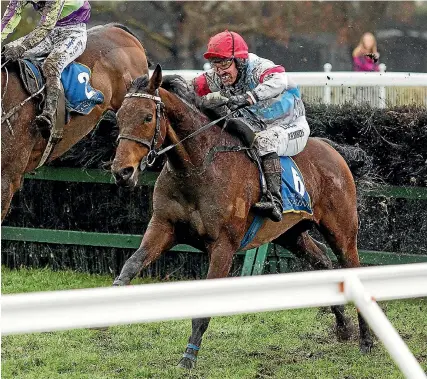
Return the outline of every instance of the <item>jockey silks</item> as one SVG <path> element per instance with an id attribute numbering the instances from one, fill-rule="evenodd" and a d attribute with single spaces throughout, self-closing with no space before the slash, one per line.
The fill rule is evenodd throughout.
<path id="1" fill-rule="evenodd" d="M 275 64 L 271 61 L 260 57 L 250 52 L 249 56 L 237 83 L 231 86 L 224 86 L 221 81 L 220 77 L 214 72 L 208 72 L 196 78 L 193 82 L 197 95 L 203 96 L 211 92 L 219 92 L 227 97 L 248 93 L 256 103 L 248 108 L 250 112 L 256 115 L 259 119 L 267 124 L 270 124 L 279 119 L 284 123 L 288 123 L 293 121 L 297 117 L 305 114 L 299 91 L 297 87 L 288 77 L 283 67 Z"/>
<path id="2" fill-rule="evenodd" d="M 87 0 L 59 0 L 47 2 L 16 0 L 11 0 L 2 19 L 1 28 L 1 41 L 3 42 L 9 34 L 13 32 L 20 22 L 23 8 L 29 3 L 33 5 L 34 10 L 38 11 L 42 16 L 39 23 L 36 28 L 41 28 L 52 29 L 53 27 L 75 25 L 89 22 L 91 6 Z M 34 47 L 35 44 L 30 43 L 30 48 Z"/>
<path id="3" fill-rule="evenodd" d="M 305 116 L 305 109 L 297 85 L 289 79 L 283 67 L 275 64 L 271 61 L 250 53 L 246 61 L 238 59 L 236 64 L 239 70 L 239 74 L 236 84 L 224 87 L 219 76 L 214 72 L 207 72 L 192 81 L 197 96 L 205 96 L 210 93 L 217 92 L 228 98 L 234 95 L 241 95 L 247 93 L 256 103 L 239 111 L 242 121 L 257 134 L 254 145 L 261 156 L 274 152 L 281 156 L 292 156 L 298 154 L 305 147 L 310 133 L 310 129 Z"/>

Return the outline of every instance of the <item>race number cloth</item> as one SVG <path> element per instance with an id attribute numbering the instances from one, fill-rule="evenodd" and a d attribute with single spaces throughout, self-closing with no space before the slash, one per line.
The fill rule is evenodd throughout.
<path id="1" fill-rule="evenodd" d="M 66 109 L 70 112 L 76 112 L 85 115 L 89 114 L 96 105 L 104 103 L 104 95 L 99 91 L 93 89 L 89 83 L 91 72 L 89 68 L 82 64 L 75 62 L 73 62 L 65 68 L 61 75 L 61 80 L 64 90 L 66 101 Z M 34 63 L 26 59 L 24 61 L 27 66 L 33 73 L 40 89 L 43 86 L 44 82 L 40 69 Z"/>
<path id="2" fill-rule="evenodd" d="M 309 195 L 305 188 L 303 177 L 299 169 L 291 157 L 280 157 L 280 160 L 282 168 L 282 183 L 281 190 L 283 202 L 283 213 L 295 213 L 304 212 L 311 215 L 312 213 L 311 200 Z M 262 216 L 256 215 L 251 225 L 243 238 L 240 247 L 241 250 L 252 241 L 258 231 L 261 227 L 265 220 Z"/>

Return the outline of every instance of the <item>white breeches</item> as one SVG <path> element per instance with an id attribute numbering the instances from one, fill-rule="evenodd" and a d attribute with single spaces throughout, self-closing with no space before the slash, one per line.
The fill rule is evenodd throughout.
<path id="1" fill-rule="evenodd" d="M 308 123 L 305 116 L 300 116 L 291 123 L 285 125 L 281 125 L 276 122 L 267 129 L 262 131 L 256 132 L 256 138 L 253 146 L 258 150 L 260 156 L 262 156 L 275 152 L 280 156 L 294 156 L 303 150 L 309 138 L 310 130 Z"/>

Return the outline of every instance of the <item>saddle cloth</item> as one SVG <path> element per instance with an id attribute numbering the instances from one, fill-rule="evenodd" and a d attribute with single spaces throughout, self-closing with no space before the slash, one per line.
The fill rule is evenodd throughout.
<path id="1" fill-rule="evenodd" d="M 303 177 L 298 167 L 291 157 L 280 157 L 280 161 L 282 168 L 282 183 L 281 190 L 283 202 L 283 213 L 297 213 L 304 212 L 312 215 L 311 198 L 306 190 Z M 240 249 L 242 249 L 251 242 L 263 224 L 265 219 L 257 214 L 241 242 Z"/>
<path id="2" fill-rule="evenodd" d="M 104 95 L 99 91 L 93 89 L 89 82 L 91 74 L 91 70 L 83 64 L 73 62 L 65 68 L 61 75 L 61 81 L 64 89 L 66 110 L 69 112 L 76 112 L 83 115 L 89 114 L 96 105 L 104 103 Z M 41 72 L 41 67 L 42 62 L 35 60 L 23 59 L 20 63 L 21 73 L 21 77 L 27 90 L 31 93 L 35 92 L 43 86 L 45 82 Z"/>

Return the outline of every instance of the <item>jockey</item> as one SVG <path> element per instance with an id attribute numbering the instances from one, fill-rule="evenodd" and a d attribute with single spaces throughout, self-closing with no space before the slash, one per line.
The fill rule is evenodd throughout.
<path id="1" fill-rule="evenodd" d="M 3 54 L 5 59 L 13 61 L 23 57 L 38 57 L 47 56 L 43 65 L 43 71 L 46 81 L 46 101 L 43 112 L 35 119 L 43 134 L 56 124 L 56 111 L 58 99 L 61 89 L 60 77 L 62 72 L 67 65 L 71 63 L 84 52 L 87 41 L 86 24 L 89 20 L 91 7 L 87 0 L 61 0 L 37 1 L 11 0 L 2 19 L 1 28 L 1 38 L 2 44 L 9 34 L 13 32 L 20 22 L 22 10 L 28 3 L 32 4 L 33 8 L 41 14 L 41 18 L 36 28 L 29 34 L 4 46 Z"/>
<path id="2" fill-rule="evenodd" d="M 288 77 L 283 67 L 275 64 L 271 61 L 248 52 L 248 47 L 244 40 L 239 34 L 227 30 L 212 37 L 209 42 L 204 57 L 209 60 L 213 69 L 195 78 L 192 84 L 203 108 L 213 110 L 218 108 L 218 102 L 223 105 L 226 100 L 226 105 L 232 111 L 240 110 L 227 123 L 227 130 L 239 134 L 248 146 L 255 148 L 261 158 L 268 189 L 267 193 L 253 208 L 265 216 L 277 222 L 281 221 L 283 210 L 281 192 L 281 166 L 279 156 L 294 156 L 303 150 L 307 142 L 310 132 L 309 126 L 305 117 L 305 109 L 297 87 Z"/>

